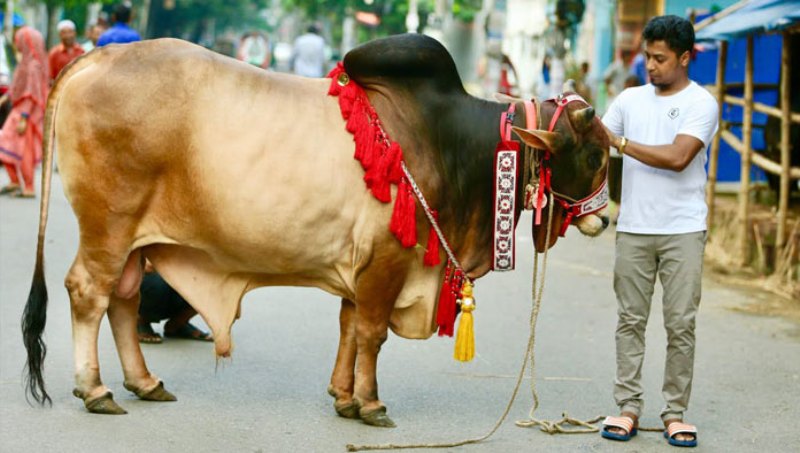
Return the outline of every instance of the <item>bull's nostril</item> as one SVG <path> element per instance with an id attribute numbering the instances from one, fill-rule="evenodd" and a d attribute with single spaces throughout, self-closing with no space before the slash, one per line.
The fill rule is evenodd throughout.
<path id="1" fill-rule="evenodd" d="M 601 216 L 601 219 L 603 226 L 604 229 L 608 227 L 610 222 L 610 220 L 608 216 Z"/>

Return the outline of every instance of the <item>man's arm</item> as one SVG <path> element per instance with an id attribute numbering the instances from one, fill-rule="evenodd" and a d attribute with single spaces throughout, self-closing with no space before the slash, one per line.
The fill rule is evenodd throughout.
<path id="1" fill-rule="evenodd" d="M 612 145 L 623 153 L 652 167 L 680 172 L 688 166 L 699 152 L 703 151 L 710 142 L 717 130 L 717 115 L 718 109 L 716 101 L 709 98 L 703 102 L 699 102 L 688 112 L 688 116 L 677 132 L 672 144 L 656 145 L 648 145 L 628 140 L 622 151 L 622 138 L 618 134 L 627 132 L 614 128 L 603 119 L 607 126 L 606 131 Z"/>
<path id="2" fill-rule="evenodd" d="M 672 144 L 662 145 L 646 145 L 628 140 L 624 148 L 624 154 L 636 159 L 652 167 L 680 172 L 686 168 L 700 151 L 705 148 L 704 142 L 694 136 L 683 134 L 678 134 Z M 623 138 L 606 129 L 612 146 L 619 150 Z"/>

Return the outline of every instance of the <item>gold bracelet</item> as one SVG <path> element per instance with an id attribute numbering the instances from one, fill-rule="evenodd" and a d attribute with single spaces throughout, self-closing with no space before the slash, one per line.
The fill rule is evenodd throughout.
<path id="1" fill-rule="evenodd" d="M 624 155 L 625 153 L 625 148 L 628 143 L 628 139 L 627 138 L 623 136 L 620 140 L 620 145 L 618 148 L 620 155 Z"/>

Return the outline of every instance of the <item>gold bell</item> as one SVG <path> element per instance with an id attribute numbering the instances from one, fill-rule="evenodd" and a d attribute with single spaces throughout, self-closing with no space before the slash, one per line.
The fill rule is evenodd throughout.
<path id="1" fill-rule="evenodd" d="M 338 75 L 337 82 L 340 86 L 344 86 L 348 84 L 350 80 L 349 75 L 343 72 Z"/>

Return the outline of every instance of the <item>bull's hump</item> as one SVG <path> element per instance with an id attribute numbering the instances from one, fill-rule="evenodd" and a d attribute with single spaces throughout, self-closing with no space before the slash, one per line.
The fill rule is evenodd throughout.
<path id="1" fill-rule="evenodd" d="M 344 59 L 345 69 L 353 79 L 369 88 L 370 83 L 380 81 L 381 85 L 394 84 L 405 86 L 430 84 L 440 91 L 451 91 L 465 92 L 452 57 L 443 45 L 433 38 L 419 34 L 402 34 L 368 42 L 348 52 Z"/>

